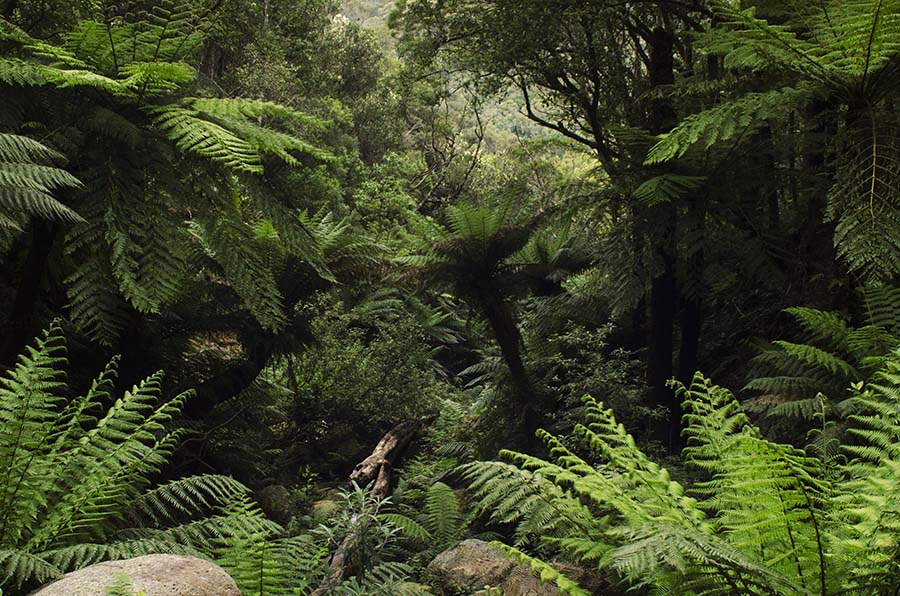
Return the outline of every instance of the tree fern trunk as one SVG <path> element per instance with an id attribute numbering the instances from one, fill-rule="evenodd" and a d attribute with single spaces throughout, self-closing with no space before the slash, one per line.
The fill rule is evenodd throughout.
<path id="1" fill-rule="evenodd" d="M 230 365 L 222 371 L 206 380 L 196 387 L 196 395 L 188 401 L 183 411 L 184 415 L 189 418 L 200 419 L 217 405 L 237 395 L 249 387 L 266 366 L 273 351 L 274 345 L 274 338 L 272 334 L 260 329 L 253 336 L 254 342 L 250 345 L 245 347 L 248 356 L 246 360 Z"/>
<path id="2" fill-rule="evenodd" d="M 49 260 L 58 226 L 51 222 L 36 219 L 32 224 L 32 238 L 30 247 L 23 267 L 23 271 L 13 304 L 4 326 L 5 328 L 0 341 L 0 368 L 11 366 L 15 363 L 16 357 L 37 331 L 34 318 L 35 312 L 38 305 L 38 294 L 48 268 Z"/>
<path id="3" fill-rule="evenodd" d="M 520 425 L 526 444 L 534 445 L 534 433 L 540 425 L 535 407 L 536 393 L 525 365 L 522 350 L 523 341 L 511 304 L 500 297 L 484 297 L 482 301 L 485 315 L 491 327 L 500 349 L 502 357 L 510 372 L 514 392 L 513 403 L 514 413 Z"/>

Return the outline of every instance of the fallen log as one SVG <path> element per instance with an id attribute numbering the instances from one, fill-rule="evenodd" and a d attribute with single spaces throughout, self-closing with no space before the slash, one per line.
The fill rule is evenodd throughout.
<path id="1" fill-rule="evenodd" d="M 370 455 L 356 465 L 349 478 L 355 484 L 362 487 L 372 484 L 370 495 L 378 499 L 384 499 L 389 496 L 393 479 L 393 469 L 394 465 L 429 420 L 414 420 L 400 423 L 383 436 Z M 343 581 L 352 572 L 350 560 L 355 547 L 354 534 L 352 528 L 329 559 L 330 572 L 317 589 L 312 592 L 309 596 L 323 596 Z"/>
<path id="2" fill-rule="evenodd" d="M 357 464 L 350 476 L 350 480 L 361 486 L 366 486 L 375 481 L 370 494 L 375 497 L 386 498 L 390 493 L 391 470 L 393 465 L 406 449 L 421 429 L 424 422 L 420 420 L 413 420 L 400 423 L 383 436 L 369 456 Z"/>

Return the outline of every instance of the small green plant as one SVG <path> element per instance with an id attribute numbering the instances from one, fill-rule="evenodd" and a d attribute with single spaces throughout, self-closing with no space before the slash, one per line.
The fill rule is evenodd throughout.
<path id="1" fill-rule="evenodd" d="M 421 513 L 417 514 L 407 508 L 404 513 L 382 513 L 382 519 L 400 528 L 417 545 L 415 560 L 426 564 L 437 554 L 465 537 L 471 519 L 463 514 L 459 500 L 452 488 L 441 482 L 436 482 L 427 489 Z"/>
<path id="2" fill-rule="evenodd" d="M 113 577 L 113 582 L 105 589 L 105 596 L 145 596 L 144 591 L 135 592 L 129 577 L 125 573 L 117 572 Z"/>
<path id="3" fill-rule="evenodd" d="M 321 525 L 312 535 L 318 538 L 324 538 L 329 551 L 342 550 L 349 554 L 349 566 L 356 573 L 330 590 L 329 594 L 333 596 L 387 596 L 391 595 L 416 596 L 430 593 L 427 587 L 410 580 L 414 570 L 410 565 L 392 560 L 401 554 L 399 538 L 402 529 L 381 512 L 390 504 L 390 498 L 383 499 L 371 495 L 368 487 L 364 488 L 354 483 L 351 490 L 343 491 L 344 506 L 329 525 Z"/>
<path id="4" fill-rule="evenodd" d="M 353 489 L 342 491 L 341 496 L 345 503 L 337 515 L 330 520 L 328 525 L 320 525 L 315 532 L 328 546 L 330 550 L 336 550 L 347 541 L 345 548 L 352 556 L 351 568 L 357 569 L 362 577 L 370 570 L 385 561 L 396 547 L 396 539 L 401 528 L 382 518 L 382 510 L 389 504 L 390 500 L 371 496 L 368 490 L 353 483 Z"/>

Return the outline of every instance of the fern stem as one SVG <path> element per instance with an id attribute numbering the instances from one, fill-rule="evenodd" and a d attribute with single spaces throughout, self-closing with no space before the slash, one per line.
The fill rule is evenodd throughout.
<path id="1" fill-rule="evenodd" d="M 803 568 L 797 552 L 797 547 L 792 526 L 788 517 L 789 512 L 785 506 L 784 498 L 782 492 L 778 491 L 778 497 L 782 507 L 782 511 L 784 515 L 785 526 L 791 548 L 792 556 L 795 562 L 800 583 L 805 585 L 804 578 Z M 803 490 L 802 483 L 797 482 L 801 491 Z"/>
<path id="2" fill-rule="evenodd" d="M 882 10 L 883 0 L 879 0 L 873 19 L 866 48 L 865 66 L 861 80 L 862 87 L 865 88 L 867 75 L 869 71 L 875 35 L 877 30 Z"/>
<path id="3" fill-rule="evenodd" d="M 113 62 L 114 74 L 115 77 L 118 77 L 119 71 L 119 65 L 117 56 L 116 45 L 113 39 L 112 30 L 108 16 L 105 24 L 106 26 L 107 35 L 110 45 L 110 49 Z"/>
<path id="4" fill-rule="evenodd" d="M 824 553 L 824 547 L 818 521 L 812 501 L 806 489 L 801 482 L 799 487 L 805 499 L 807 508 L 809 512 L 816 539 L 818 560 L 819 558 L 820 596 L 827 596 L 826 575 L 826 563 Z"/>

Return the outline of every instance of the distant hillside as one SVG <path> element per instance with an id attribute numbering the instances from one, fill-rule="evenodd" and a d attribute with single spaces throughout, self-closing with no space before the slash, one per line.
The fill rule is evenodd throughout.
<path id="1" fill-rule="evenodd" d="M 374 29 L 382 29 L 386 28 L 387 18 L 394 6 L 394 0 L 344 0 L 342 13 L 351 20 L 357 22 Z"/>
<path id="2" fill-rule="evenodd" d="M 529 120 L 521 114 L 521 98 L 513 91 L 507 97 L 482 105 L 482 119 L 489 137 L 502 146 L 515 142 L 516 137 L 535 138 L 551 136 L 548 132 Z M 387 26 L 387 20 L 395 4 L 395 0 L 343 0 L 342 14 L 349 19 L 375 31 L 384 48 L 390 52 L 394 50 L 396 42 Z"/>

